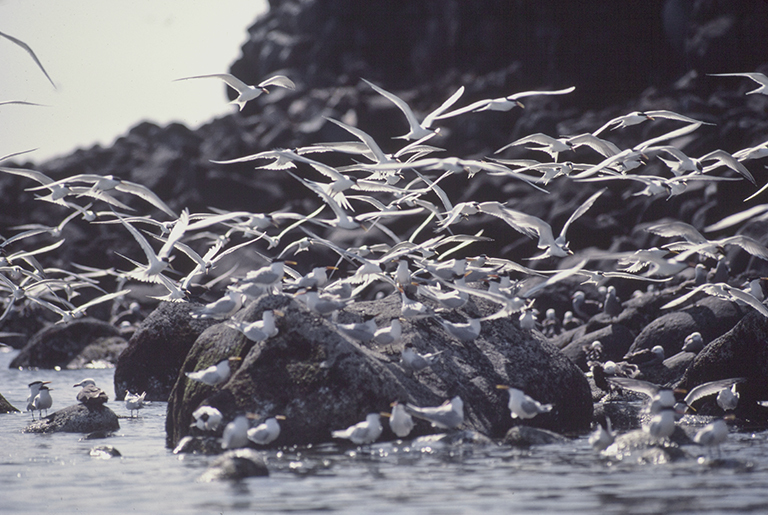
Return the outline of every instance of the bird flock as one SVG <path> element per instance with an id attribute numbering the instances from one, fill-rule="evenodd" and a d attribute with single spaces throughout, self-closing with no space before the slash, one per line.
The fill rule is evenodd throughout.
<path id="1" fill-rule="evenodd" d="M 380 328 L 372 319 L 358 324 L 336 324 L 340 332 L 359 341 L 395 345 L 402 336 L 402 321 L 435 318 L 448 336 L 467 343 L 481 335 L 483 322 L 514 316 L 523 330 L 550 330 L 590 314 L 582 294 L 574 296 L 574 310 L 559 318 L 551 308 L 534 309 L 536 293 L 570 277 L 601 285 L 615 277 L 651 284 L 672 280 L 688 268 L 698 267 L 696 283 L 688 293 L 664 307 L 677 307 L 699 292 L 748 305 L 768 317 L 760 284 L 730 285 L 723 250 L 734 244 L 758 259 L 768 260 L 768 248 L 750 236 L 736 235 L 710 239 L 688 222 L 663 220 L 646 227 L 648 233 L 671 240 L 663 246 L 615 252 L 605 249 L 567 269 L 558 268 L 558 262 L 572 254 L 573 225 L 588 213 L 596 214 L 609 186 L 622 185 L 625 197 L 642 195 L 667 199 L 727 181 L 749 181 L 757 190 L 748 200 L 760 195 L 768 186 L 756 187 L 765 179 L 745 166 L 768 156 L 768 143 L 731 151 L 719 149 L 697 157 L 686 155 L 680 147 L 711 123 L 667 110 L 637 111 L 608 120 L 591 132 L 574 135 L 531 134 L 502 146 L 491 156 L 469 158 L 450 156 L 439 145 L 442 121 L 486 111 L 505 112 L 526 108 L 521 99 L 569 95 L 575 88 L 518 93 L 476 101 L 460 107 L 463 85 L 427 116 L 421 116 L 401 98 L 368 81 L 364 82 L 403 113 L 409 131 L 392 137 L 403 144 L 389 154 L 364 129 L 331 117 L 325 119 L 348 134 L 348 139 L 289 149 L 271 149 L 215 163 L 225 171 L 230 163 L 253 163 L 255 175 L 263 169 L 284 171 L 315 202 L 314 210 L 265 213 L 242 211 L 177 212 L 144 185 L 107 175 L 81 174 L 55 179 L 35 170 L 2 165 L 0 172 L 30 181 L 26 189 L 40 201 L 56 204 L 66 215 L 52 226 L 30 225 L 7 229 L 0 243 L 1 323 L 30 302 L 58 314 L 61 324 L 85 316 L 87 309 L 101 302 L 123 303 L 132 283 L 153 283 L 160 291 L 156 299 L 187 303 L 194 288 L 226 285 L 217 301 L 190 310 L 190 317 L 220 319 L 255 342 L 275 336 L 275 317 L 282 313 L 265 312 L 262 320 L 247 325 L 230 317 L 247 303 L 264 294 L 292 292 L 319 316 L 332 317 L 366 293 L 372 285 L 382 283 L 402 299 L 401 316 Z M 523 185 L 536 195 L 546 194 L 554 181 L 572 181 L 586 192 L 558 232 L 548 221 L 524 212 L 506 199 L 455 202 L 441 184 L 448 176 L 461 174 L 470 180 L 481 173 Z M 110 224 L 144 253 L 140 261 L 124 256 L 126 268 L 61 270 L 42 266 L 41 259 L 66 244 L 65 226 L 73 224 Z M 471 254 L 471 245 L 492 239 L 483 230 L 465 235 L 460 229 L 467 219 L 503 222 L 510 232 L 493 234 L 493 240 L 521 235 L 534 241 L 539 253 L 524 258 L 528 266 L 506 258 Z M 456 427 L 463 419 L 463 404 L 457 397 L 436 408 L 396 404 L 390 417 L 397 435 L 407 434 L 411 414 L 440 427 Z M 234 102 L 241 111 L 246 103 L 276 87 L 295 89 L 293 80 L 278 74 L 251 87 L 229 74 L 211 74 L 178 79 L 219 78 L 239 93 Z M 267 443 L 279 429 L 276 418 L 252 429 L 247 415 L 237 418 L 224 445 L 235 447 L 244 438 Z M 675 129 L 623 149 L 611 141 L 611 135 L 629 126 L 658 123 Z M 332 435 L 359 443 L 373 442 L 382 432 L 378 413 L 372 413 L 361 423 Z M 498 306 L 494 313 L 460 322 L 447 321 L 441 314 L 461 307 L 473 296 Z M 527 418 L 553 409 L 507 386 L 512 417 Z M 741 210 L 705 228 L 704 232 L 724 231 L 765 215 L 768 204 Z M 230 359 L 187 376 L 215 387 L 228 378 Z M 336 262 L 306 270 L 296 263 L 304 252 L 320 247 L 337 255 Z M 375 244 L 342 249 L 330 236 L 341 231 L 364 231 Z M 431 365 L 440 355 L 420 355 L 411 348 L 403 348 L 403 365 L 414 373 Z M 222 270 L 225 256 L 260 255 L 264 268 Z M 726 73 L 717 76 L 746 77 L 761 85 L 748 94 L 768 94 L 768 78 L 758 73 Z M 613 317 L 621 313 L 621 302 L 612 286 L 600 308 Z M 193 425 L 207 431 L 220 423 L 220 415 L 197 411 Z M 47 386 L 40 383 L 29 405 L 37 412 L 49 408 Z M 594 159 L 576 164 L 566 158 L 582 146 Z M 593 259 L 615 261 L 613 270 L 591 270 L 586 265 Z M 705 267 L 715 261 L 727 271 L 709 280 Z M 0 33 L 29 52 L 42 71 L 46 72 L 28 45 Z M 404 235 L 391 227 L 410 223 L 411 230 Z M 0 162 L 24 155 L 24 151 L 0 157 Z M 89 302 L 79 302 L 83 290 L 91 290 Z M 150 212 L 137 215 L 137 200 Z M 133 396 L 131 411 L 142 404 Z M 102 284 L 118 284 L 109 292 Z M 531 154 L 549 159 L 522 158 Z"/>

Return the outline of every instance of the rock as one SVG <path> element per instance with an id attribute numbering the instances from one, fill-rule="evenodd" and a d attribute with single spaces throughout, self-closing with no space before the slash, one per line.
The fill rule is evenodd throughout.
<path id="1" fill-rule="evenodd" d="M 19 410 L 12 405 L 6 400 L 2 394 L 0 394 L 0 413 L 6 413 L 19 412 Z"/>
<path id="2" fill-rule="evenodd" d="M 188 352 L 199 335 L 207 328 L 218 322 L 213 320 L 200 320 L 191 318 L 188 313 L 200 304 L 184 302 L 176 303 L 164 302 L 144 320 L 129 341 L 127 347 L 119 357 L 114 377 L 116 400 L 124 399 L 126 389 L 132 392 L 146 392 L 146 399 L 154 401 L 166 401 Z"/>
<path id="3" fill-rule="evenodd" d="M 122 336 L 116 336 L 99 338 L 85 347 L 75 358 L 66 365 L 66 369 L 101 368 L 107 366 L 112 367 L 117 363 L 119 355 L 127 348 L 128 343 Z"/>
<path id="4" fill-rule="evenodd" d="M 237 480 L 249 477 L 264 476 L 268 476 L 269 472 L 264 459 L 258 452 L 252 449 L 243 448 L 239 449 L 230 450 L 219 456 L 200 478 L 201 482 L 208 482 L 216 480 Z"/>
<path id="5" fill-rule="evenodd" d="M 279 335 L 255 345 L 224 324 L 213 326 L 201 335 L 190 352 L 169 400 L 169 416 L 166 424 L 168 444 L 172 446 L 188 433 L 192 411 L 204 404 L 220 409 L 227 421 L 237 411 L 253 411 L 262 416 L 285 414 L 280 438 L 283 445 L 329 442 L 331 431 L 347 427 L 361 420 L 366 413 L 387 410 L 394 399 L 422 406 L 436 406 L 457 394 L 464 400 L 464 427 L 492 437 L 501 437 L 512 425 L 505 393 L 494 388 L 498 384 L 507 384 L 528 390 L 542 402 L 555 404 L 554 411 L 525 422 L 540 427 L 569 431 L 588 428 L 592 405 L 586 378 L 572 363 L 536 333 L 522 333 L 509 318 L 486 322 L 478 339 L 463 344 L 449 337 L 437 320 L 405 321 L 402 341 L 394 348 L 360 344 L 344 338 L 331 323 L 312 314 L 294 300 L 284 296 L 267 296 L 250 305 L 234 318 L 245 321 L 256 320 L 265 309 L 278 309 L 286 315 L 277 319 Z M 399 316 L 400 296 L 392 295 L 378 301 L 356 302 L 344 312 L 344 322 L 375 316 L 379 327 Z M 244 357 L 241 365 L 219 389 L 188 380 L 183 374 L 232 355 Z M 429 369 L 410 375 L 400 364 L 400 348 L 410 342 L 421 352 L 443 351 L 438 361 Z M 429 424 L 419 420 L 412 436 L 436 432 Z M 462 316 L 480 316 L 478 305 L 470 300 Z M 496 310 L 495 306 L 483 305 L 485 311 Z"/>
<path id="6" fill-rule="evenodd" d="M 768 320 L 757 312 L 751 311 L 738 324 L 729 331 L 708 344 L 703 350 L 699 352 L 677 386 L 689 390 L 698 385 L 710 381 L 735 377 L 743 377 L 748 380 L 739 386 L 740 398 L 736 411 L 737 416 L 753 422 L 765 423 L 768 419 L 768 412 L 756 402 L 768 398 L 768 383 L 765 379 L 768 375 L 768 354 L 765 349 L 768 339 Z"/>
<path id="7" fill-rule="evenodd" d="M 95 458 L 102 459 L 110 459 L 113 457 L 120 457 L 123 455 L 116 448 L 110 445 L 101 445 L 92 448 L 89 452 L 90 456 Z"/>
<path id="8" fill-rule="evenodd" d="M 543 445 L 555 443 L 567 443 L 569 439 L 555 432 L 537 428 L 525 426 L 517 426 L 510 429 L 506 434 L 502 442 L 505 445 L 509 445 L 517 447 L 529 447 L 535 445 Z"/>
<path id="9" fill-rule="evenodd" d="M 625 326 L 618 324 L 611 324 L 600 329 L 582 336 L 574 340 L 562 349 L 563 353 L 584 371 L 588 370 L 586 349 L 595 341 L 600 341 L 603 347 L 602 357 L 602 361 L 610 360 L 615 361 L 620 361 L 634 340 L 634 336 Z"/>
<path id="10" fill-rule="evenodd" d="M 91 318 L 85 318 L 62 324 L 57 324 L 46 327 L 34 335 L 10 364 L 9 368 L 37 368 L 52 369 L 56 367 L 65 368 L 72 363 L 89 362 L 95 359 L 107 359 L 110 355 L 110 348 L 118 341 L 113 339 L 120 336 L 118 329 L 105 322 Z M 83 352 L 87 352 L 85 356 L 81 356 Z"/>
<path id="11" fill-rule="evenodd" d="M 680 448 L 678 441 L 686 444 L 691 442 L 682 428 L 677 426 L 670 442 L 660 442 L 643 430 L 633 430 L 616 436 L 614 443 L 604 450 L 603 454 L 623 462 L 634 461 L 641 463 L 649 463 L 654 464 L 667 463 L 690 457 L 685 451 Z"/>
<path id="12" fill-rule="evenodd" d="M 222 450 L 220 438 L 208 436 L 186 436 L 181 439 L 173 450 L 173 454 L 188 453 L 204 454 L 209 455 L 220 454 Z"/>
<path id="13" fill-rule="evenodd" d="M 117 431 L 120 427 L 117 415 L 110 409 L 103 405 L 97 408 L 89 408 L 81 404 L 77 404 L 59 410 L 41 420 L 34 421 L 22 431 L 26 433 L 76 432 L 81 433 L 91 433 L 97 431 Z"/>

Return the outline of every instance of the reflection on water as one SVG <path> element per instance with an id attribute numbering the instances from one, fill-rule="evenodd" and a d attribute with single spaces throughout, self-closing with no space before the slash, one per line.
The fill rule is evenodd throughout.
<path id="1" fill-rule="evenodd" d="M 390 512 L 397 513 L 523 513 L 527 512 L 598 513 L 764 513 L 768 474 L 768 433 L 732 433 L 722 449 L 724 460 L 717 465 L 694 459 L 661 465 L 609 462 L 594 453 L 584 437 L 568 443 L 521 449 L 507 447 L 464 445 L 453 448 L 434 441 L 377 444 L 363 449 L 332 444 L 267 452 L 270 477 L 234 482 L 200 483 L 196 481 L 213 458 L 193 455 L 175 456 L 165 446 L 165 403 L 154 403 L 141 411 L 140 418 L 130 419 L 123 403 L 109 402 L 111 407 L 120 417 L 121 428 L 113 438 L 81 442 L 79 434 L 36 435 L 20 433 L 31 419 L 30 413 L 0 415 L 0 505 L 3 513 L 227 513 L 231 512 L 260 513 L 327 511 L 338 513 Z M 77 389 L 70 386 L 88 375 L 113 398 L 112 370 L 62 371 L 22 371 L 6 369 L 13 354 L 0 353 L 0 391 L 16 408 L 25 408 L 28 383 L 38 378 L 52 381 L 54 401 L 52 411 L 74 403 Z M 123 456 L 104 459 L 89 456 L 91 447 L 112 444 Z M 688 450 L 695 456 L 706 452 L 694 446 Z"/>

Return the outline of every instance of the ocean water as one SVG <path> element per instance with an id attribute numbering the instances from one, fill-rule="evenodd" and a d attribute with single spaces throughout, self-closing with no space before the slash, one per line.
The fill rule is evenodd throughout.
<path id="1" fill-rule="evenodd" d="M 309 448 L 270 450 L 265 453 L 271 476 L 243 480 L 205 483 L 198 480 L 215 457 L 191 455 L 177 456 L 165 447 L 165 403 L 154 403 L 140 412 L 140 417 L 130 419 L 123 403 L 109 402 L 120 418 L 121 429 L 112 437 L 100 440 L 81 440 L 83 435 L 62 433 L 46 435 L 21 433 L 32 417 L 29 413 L 0 415 L 0 513 L 84 513 L 91 514 L 158 513 L 372 513 L 456 514 L 477 513 L 610 513 L 633 514 L 674 513 L 766 513 L 768 509 L 768 433 L 732 432 L 722 448 L 722 460 L 697 460 L 695 454 L 707 454 L 696 447 L 686 448 L 694 457 L 673 463 L 614 462 L 593 452 L 585 436 L 567 443 L 520 449 L 494 445 L 469 445 L 449 446 L 436 442 L 389 442 L 358 448 L 329 444 Z M 54 403 L 51 412 L 76 402 L 74 383 L 91 376 L 113 398 L 113 370 L 25 371 L 7 369 L 14 352 L 0 352 L 0 392 L 19 409 L 25 409 L 28 383 L 37 379 L 52 381 Z M 123 455 L 106 459 L 90 456 L 90 450 L 97 445 L 112 445 Z"/>

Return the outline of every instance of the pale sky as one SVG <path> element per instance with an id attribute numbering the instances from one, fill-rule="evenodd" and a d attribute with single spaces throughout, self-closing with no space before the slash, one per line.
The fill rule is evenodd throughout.
<path id="1" fill-rule="evenodd" d="M 227 103 L 224 83 L 216 78 L 173 82 L 177 78 L 195 75 L 227 72 L 231 63 L 241 56 L 240 48 L 247 38 L 247 29 L 267 7 L 266 0 L 70 0 L 0 0 L 0 31 L 24 41 L 31 47 L 56 85 L 55 89 L 25 51 L 5 38 L 0 38 L 0 101 L 20 100 L 47 105 L 43 107 L 16 105 L 0 106 L 0 156 L 34 148 L 39 149 L 24 157 L 37 163 L 98 143 L 107 146 L 143 119 L 163 125 L 176 121 L 195 128 L 214 118 L 238 110 Z"/>

